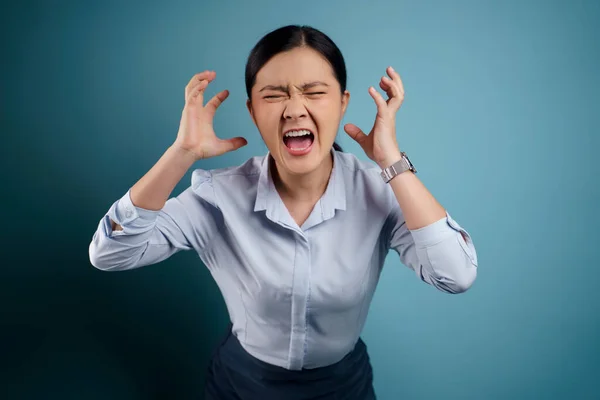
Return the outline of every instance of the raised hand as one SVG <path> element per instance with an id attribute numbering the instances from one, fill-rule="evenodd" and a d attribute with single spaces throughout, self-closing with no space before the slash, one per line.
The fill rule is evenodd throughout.
<path id="1" fill-rule="evenodd" d="M 216 71 L 204 71 L 193 76 L 185 89 L 185 103 L 176 140 L 173 146 L 192 154 L 195 160 L 209 158 L 236 150 L 246 145 L 247 141 L 242 136 L 229 139 L 221 139 L 216 136 L 213 127 L 214 116 L 218 108 L 230 93 L 226 89 L 218 93 L 204 105 L 204 93 L 207 86 L 216 78 Z"/>
<path id="2" fill-rule="evenodd" d="M 401 158 L 400 150 L 398 146 L 396 135 L 395 122 L 396 113 L 399 109 L 404 99 L 404 88 L 399 75 L 392 67 L 387 67 L 387 73 L 389 76 L 383 76 L 380 81 L 379 85 L 381 89 L 385 91 L 388 97 L 387 102 L 382 96 L 374 87 L 369 87 L 369 93 L 374 100 L 377 106 L 377 113 L 374 124 L 368 135 L 363 132 L 358 126 L 349 123 L 344 126 L 346 133 L 354 139 L 363 149 L 368 157 L 377 163 L 380 167 L 385 168 L 397 161 Z"/>

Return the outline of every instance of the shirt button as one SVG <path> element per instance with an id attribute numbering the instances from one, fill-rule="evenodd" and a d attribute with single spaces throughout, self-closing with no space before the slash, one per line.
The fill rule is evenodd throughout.
<path id="1" fill-rule="evenodd" d="M 125 213 L 127 218 L 130 218 L 133 214 L 133 210 L 132 212 L 131 208 L 127 207 L 129 208 L 126 208 L 126 213 Z"/>

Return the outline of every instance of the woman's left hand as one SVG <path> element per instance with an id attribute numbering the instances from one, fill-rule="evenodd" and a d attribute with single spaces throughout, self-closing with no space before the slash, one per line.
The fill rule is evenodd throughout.
<path id="1" fill-rule="evenodd" d="M 368 157 L 375 162 L 382 168 L 386 168 L 401 158 L 400 150 L 396 139 L 395 120 L 396 114 L 402 104 L 404 97 L 404 88 L 400 76 L 391 66 L 386 69 L 389 77 L 383 76 L 379 84 L 380 88 L 385 91 L 388 97 L 387 102 L 382 96 L 374 87 L 369 87 L 369 93 L 374 100 L 377 107 L 377 113 L 373 127 L 368 135 L 363 132 L 360 128 L 353 124 L 347 124 L 343 127 L 347 134 L 353 138 L 363 149 Z"/>

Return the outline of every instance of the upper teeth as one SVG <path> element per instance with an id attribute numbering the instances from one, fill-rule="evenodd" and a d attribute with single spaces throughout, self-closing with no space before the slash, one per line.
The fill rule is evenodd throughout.
<path id="1" fill-rule="evenodd" d="M 308 130 L 296 130 L 294 131 L 290 131 L 285 134 L 286 137 L 295 137 L 307 135 L 311 134 L 312 133 Z"/>

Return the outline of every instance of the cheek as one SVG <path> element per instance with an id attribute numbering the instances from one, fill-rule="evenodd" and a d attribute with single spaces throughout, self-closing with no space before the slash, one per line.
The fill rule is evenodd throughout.
<path id="1" fill-rule="evenodd" d="M 257 126 L 265 141 L 275 141 L 278 137 L 279 128 L 282 112 L 281 107 L 277 107 L 277 105 L 269 104 L 270 105 L 261 107 L 255 110 L 255 117 Z"/>
<path id="2" fill-rule="evenodd" d="M 324 101 L 317 104 L 315 103 L 311 113 L 318 127 L 324 129 L 331 130 L 335 130 L 340 118 L 341 112 L 341 108 L 339 104 L 332 101 Z"/>
<path id="3" fill-rule="evenodd" d="M 257 124 L 261 127 L 266 127 L 271 126 L 277 122 L 279 118 L 278 115 L 278 111 L 276 107 L 266 106 L 262 106 L 256 109 L 255 114 Z"/>

